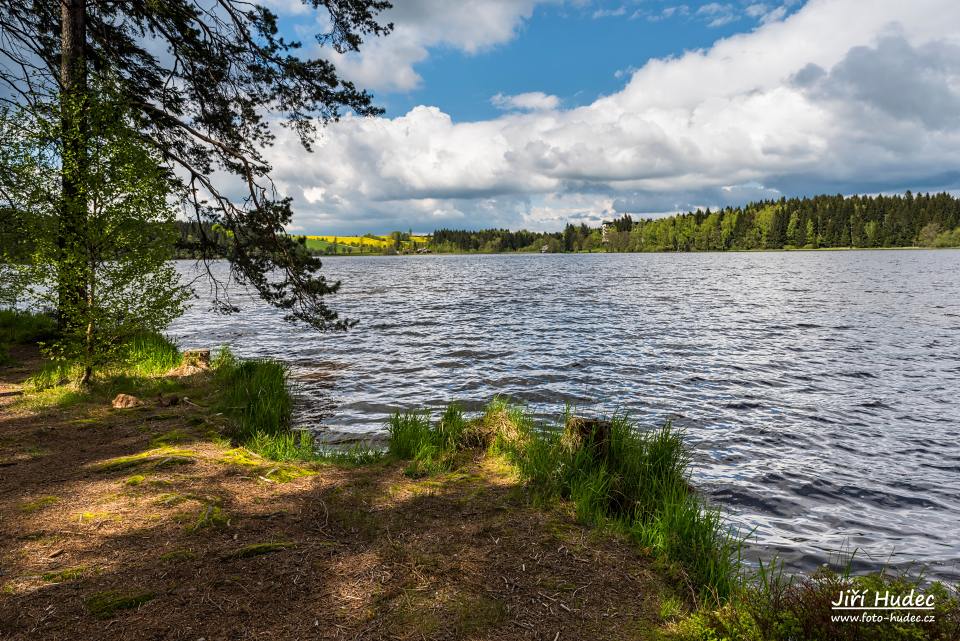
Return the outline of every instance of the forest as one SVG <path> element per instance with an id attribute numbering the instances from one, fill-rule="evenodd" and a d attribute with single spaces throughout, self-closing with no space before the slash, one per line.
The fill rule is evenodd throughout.
<path id="1" fill-rule="evenodd" d="M 431 247 L 436 252 L 491 252 L 536 251 L 562 252 L 599 251 L 621 252 L 708 251 L 807 248 L 960 247 L 960 200 L 948 193 L 914 194 L 909 191 L 902 195 L 855 196 L 829 195 L 753 202 L 744 206 L 691 212 L 659 218 L 635 218 L 627 214 L 595 228 L 582 224 L 568 224 L 562 232 L 545 233 L 491 229 L 476 231 L 442 229 L 434 232 Z"/>

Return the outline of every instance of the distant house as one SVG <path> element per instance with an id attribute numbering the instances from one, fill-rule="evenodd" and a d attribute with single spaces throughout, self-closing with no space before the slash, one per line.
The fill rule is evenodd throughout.
<path id="1" fill-rule="evenodd" d="M 544 244 L 540 249 L 540 253 L 549 253 L 549 245 Z"/>
<path id="2" fill-rule="evenodd" d="M 605 244 L 609 242 L 609 235 L 610 231 L 614 228 L 614 223 L 607 221 L 603 221 L 601 227 L 601 242 Z"/>

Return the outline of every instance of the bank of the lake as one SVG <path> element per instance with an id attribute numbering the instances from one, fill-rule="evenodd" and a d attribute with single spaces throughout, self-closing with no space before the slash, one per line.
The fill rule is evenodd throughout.
<path id="1" fill-rule="evenodd" d="M 432 420 L 418 413 L 394 416 L 389 455 L 344 452 L 330 457 L 281 446 L 284 432 L 258 440 L 236 422 L 240 416 L 253 421 L 273 410 L 255 399 L 238 408 L 230 390 L 241 372 L 258 381 L 260 365 L 221 359 L 213 369 L 175 377 L 135 363 L 105 376 L 86 392 L 44 376 L 35 347 L 12 346 L 13 364 L 0 369 L 1 542 L 0 633 L 11 639 L 299 638 L 420 639 L 807 639 L 949 639 L 960 627 L 960 609 L 946 589 L 936 587 L 936 625 L 850 627 L 829 621 L 829 602 L 838 590 L 850 588 L 932 589 L 905 581 L 826 574 L 790 582 L 744 574 L 719 603 L 700 590 L 702 579 L 688 570 L 715 545 L 707 539 L 672 553 L 655 540 L 643 546 L 610 510 L 611 487 L 628 487 L 628 475 L 608 486 L 589 443 L 545 440 L 552 452 L 534 445 L 522 411 L 498 400 L 470 421 L 454 410 Z M 572 451 L 588 482 L 567 475 L 568 496 L 549 494 L 542 481 L 555 477 L 541 463 Z M 109 403 L 119 391 L 141 399 L 132 408 L 112 409 Z M 626 431 L 613 432 L 604 456 L 618 457 Z M 655 526 L 669 539 L 683 536 L 675 519 Z M 675 445 L 667 460 L 678 461 L 685 455 Z M 262 363 L 269 379 L 274 364 Z"/>

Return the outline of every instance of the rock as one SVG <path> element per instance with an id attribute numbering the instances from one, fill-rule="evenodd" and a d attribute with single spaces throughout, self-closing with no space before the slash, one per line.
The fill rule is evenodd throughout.
<path id="1" fill-rule="evenodd" d="M 584 448 L 589 448 L 593 451 L 594 460 L 598 462 L 604 461 L 609 457 L 612 423 L 608 421 L 573 416 L 568 419 L 564 433 L 561 440 L 562 444 L 572 452 Z"/>
<path id="2" fill-rule="evenodd" d="M 134 396 L 122 393 L 120 393 L 112 400 L 112 407 L 116 409 L 125 409 L 137 407 L 142 405 L 142 401 L 138 398 Z"/>

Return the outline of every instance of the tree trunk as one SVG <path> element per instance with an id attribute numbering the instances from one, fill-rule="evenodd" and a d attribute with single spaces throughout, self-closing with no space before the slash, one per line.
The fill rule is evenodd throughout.
<path id="1" fill-rule="evenodd" d="M 85 305 L 86 299 L 84 271 L 87 263 L 83 251 L 88 202 L 83 187 L 87 161 L 87 76 L 85 52 L 86 34 L 86 0 L 61 0 L 61 82 L 60 93 L 62 153 L 61 185 L 62 189 L 58 235 L 59 260 L 58 269 L 58 323 L 61 331 L 69 331 L 83 320 L 76 317 L 78 312 Z"/>

